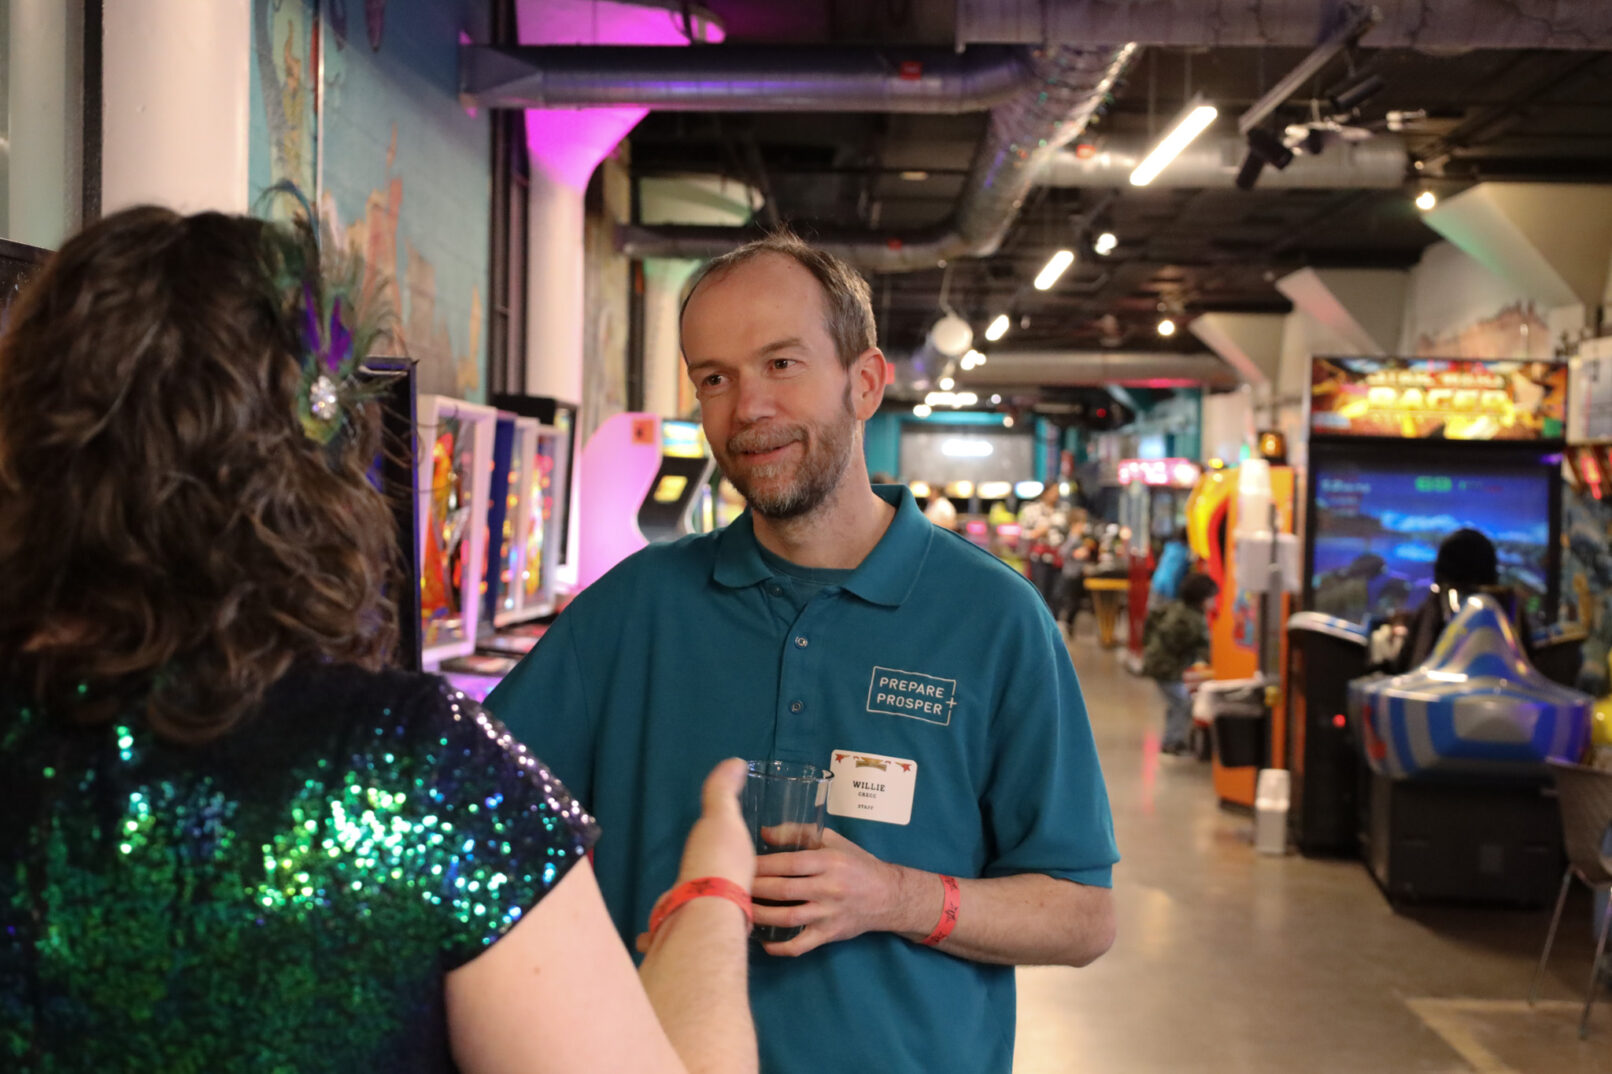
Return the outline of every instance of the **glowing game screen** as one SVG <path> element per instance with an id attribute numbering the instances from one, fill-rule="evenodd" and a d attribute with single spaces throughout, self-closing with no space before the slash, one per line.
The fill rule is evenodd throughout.
<path id="1" fill-rule="evenodd" d="M 1312 472 L 1315 504 L 1310 608 L 1358 622 L 1418 607 L 1433 579 L 1433 568 L 1439 542 L 1458 528 L 1475 528 L 1489 537 L 1496 546 L 1501 584 L 1517 587 L 1531 619 L 1541 622 L 1550 593 L 1550 518 L 1555 470 L 1549 466 L 1475 461 L 1470 467 L 1423 467 L 1412 464 L 1362 463 L 1317 460 Z"/>
<path id="2" fill-rule="evenodd" d="M 439 420 L 431 450 L 432 483 L 426 527 L 426 544 L 422 552 L 421 607 L 424 646 L 430 646 L 465 638 L 462 603 L 463 574 L 472 485 L 473 437 L 458 417 L 443 415 Z"/>

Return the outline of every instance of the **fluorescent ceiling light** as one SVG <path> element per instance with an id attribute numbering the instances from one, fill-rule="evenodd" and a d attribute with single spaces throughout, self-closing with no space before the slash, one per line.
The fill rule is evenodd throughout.
<path id="1" fill-rule="evenodd" d="M 1035 289 L 1045 291 L 1051 288 L 1073 262 L 1075 258 L 1074 253 L 1066 248 L 1055 253 L 1034 280 Z"/>
<path id="2" fill-rule="evenodd" d="M 1148 185 L 1199 135 L 1214 121 L 1219 113 L 1214 106 L 1203 102 L 1200 96 L 1193 98 L 1161 139 L 1131 174 L 1130 183 L 1136 186 Z"/>
<path id="3" fill-rule="evenodd" d="M 950 391 L 954 386 L 954 378 L 947 376 L 943 376 L 938 382 L 939 388 L 944 391 Z"/>
<path id="4" fill-rule="evenodd" d="M 931 415 L 932 409 L 930 405 L 926 403 L 921 403 L 913 407 L 913 414 L 917 417 L 922 418 L 926 418 Z M 928 493 L 914 493 L 918 495 L 925 495 Z"/>
<path id="5" fill-rule="evenodd" d="M 992 320 L 985 332 L 985 338 L 989 341 L 994 342 L 1000 340 L 1008 331 L 1010 324 L 1007 314 L 1002 313 Z"/>

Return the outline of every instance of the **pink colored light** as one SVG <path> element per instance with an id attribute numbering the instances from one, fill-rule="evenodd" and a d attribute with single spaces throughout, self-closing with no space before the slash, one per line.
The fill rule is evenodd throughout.
<path id="1" fill-rule="evenodd" d="M 1175 487 L 1189 487 L 1197 481 L 1201 469 L 1196 464 L 1186 459 L 1175 458 L 1171 459 L 1133 459 L 1121 460 L 1118 465 L 1118 478 L 1121 484 L 1141 483 L 1150 486 Z"/>
<path id="2" fill-rule="evenodd" d="M 523 45 L 627 45 L 686 46 L 688 42 L 680 11 L 613 0 L 519 0 L 516 17 Z M 648 112 L 643 108 L 572 108 L 564 109 L 530 109 L 525 113 L 531 162 L 553 180 L 580 192 L 584 190 L 592 173 Z M 692 29 L 710 44 L 723 40 L 720 26 L 695 18 Z"/>
<path id="3" fill-rule="evenodd" d="M 638 513 L 651 488 L 661 463 L 661 442 L 658 416 L 630 412 L 615 414 L 599 426 L 583 449 L 577 471 L 579 534 L 578 590 L 586 587 L 625 558 L 648 544 L 638 524 Z"/>

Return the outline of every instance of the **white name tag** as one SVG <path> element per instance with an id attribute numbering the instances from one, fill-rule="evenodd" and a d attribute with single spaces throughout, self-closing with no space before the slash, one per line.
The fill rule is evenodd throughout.
<path id="1" fill-rule="evenodd" d="M 834 750 L 830 758 L 833 775 L 827 808 L 828 814 L 900 825 L 909 824 L 914 799 L 918 767 L 915 761 L 846 750 Z"/>

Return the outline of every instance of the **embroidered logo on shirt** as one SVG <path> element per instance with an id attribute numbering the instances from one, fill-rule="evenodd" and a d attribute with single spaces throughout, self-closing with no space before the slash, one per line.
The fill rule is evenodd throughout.
<path id="1" fill-rule="evenodd" d="M 956 701 L 956 680 L 876 666 L 872 670 L 867 706 L 869 712 L 908 717 L 948 726 Z"/>

